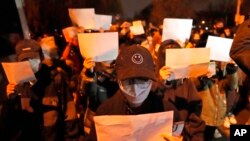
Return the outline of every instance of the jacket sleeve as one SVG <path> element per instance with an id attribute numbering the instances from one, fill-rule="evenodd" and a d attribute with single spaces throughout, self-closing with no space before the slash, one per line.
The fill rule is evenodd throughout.
<path id="1" fill-rule="evenodd" d="M 205 122 L 201 119 L 200 115 L 202 110 L 202 103 L 201 99 L 198 94 L 198 92 L 196 88 L 194 83 L 191 81 L 190 81 L 188 86 L 189 88 L 188 104 L 188 108 L 189 114 L 187 120 L 185 121 L 184 138 L 185 139 L 192 141 L 203 141 L 204 139 L 203 135 L 204 137 Z"/>
<path id="2" fill-rule="evenodd" d="M 234 91 L 238 90 L 239 81 L 239 77 L 237 72 L 238 70 L 238 66 L 234 65 L 235 64 L 228 63 L 226 66 L 226 74 L 224 78 L 220 80 L 215 80 L 217 81 L 219 86 L 219 90 L 222 92 L 223 91 L 225 92 L 230 91 Z"/>
<path id="3" fill-rule="evenodd" d="M 226 67 L 227 74 L 226 77 L 225 82 L 226 80 L 225 84 L 226 84 L 225 86 L 226 90 L 237 90 L 238 86 L 238 83 L 239 79 L 237 71 L 238 71 L 238 67 L 233 64 L 228 63 Z"/>
<path id="4" fill-rule="evenodd" d="M 205 123 L 200 117 L 193 113 L 192 112 L 188 119 L 188 122 L 185 123 L 184 131 L 185 131 L 183 136 L 184 136 L 184 140 L 197 141 L 203 141 L 204 139 Z M 188 139 L 186 138 L 185 137 L 188 137 Z"/>
<path id="5" fill-rule="evenodd" d="M 250 62 L 249 64 L 250 56 L 250 23 L 250 19 L 241 24 L 236 33 L 236 36 L 233 41 L 232 46 L 230 50 L 230 56 L 237 64 L 246 74 L 250 74 Z"/>
<path id="6" fill-rule="evenodd" d="M 198 92 L 193 81 L 189 80 L 187 81 L 189 81 L 188 86 L 189 87 L 188 92 L 188 109 L 189 113 L 194 113 L 198 116 L 200 116 L 202 109 L 202 101 L 199 95 L 198 96 Z"/>
<path id="7" fill-rule="evenodd" d="M 80 75 L 79 82 L 80 82 L 79 85 L 79 91 L 82 95 L 86 95 L 87 96 L 89 100 L 89 104 L 88 106 L 92 111 L 96 111 L 98 103 L 97 95 L 98 93 L 98 88 L 96 74 L 88 71 L 89 70 L 83 69 Z"/>
<path id="8" fill-rule="evenodd" d="M 79 83 L 77 84 L 79 84 L 78 88 L 80 93 L 85 94 L 88 96 L 92 96 L 93 94 L 93 96 L 97 93 L 96 88 L 97 90 L 97 84 L 96 80 L 95 73 L 93 73 L 84 68 L 81 72 L 80 75 L 79 79 Z"/>

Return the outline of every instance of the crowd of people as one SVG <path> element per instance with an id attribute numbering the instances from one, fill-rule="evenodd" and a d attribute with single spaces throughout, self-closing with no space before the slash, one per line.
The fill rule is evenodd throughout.
<path id="1" fill-rule="evenodd" d="M 99 62 L 95 62 L 93 58 L 83 58 L 80 52 L 77 35 L 73 36 L 67 43 L 62 36 L 47 34 L 31 39 L 23 39 L 20 34 L 10 34 L 8 40 L 8 49 L 1 51 L 1 62 L 15 62 L 28 61 L 35 75 L 36 80 L 27 82 L 21 84 L 9 83 L 2 67 L 0 69 L 0 111 L 0 120 L 1 140 L 11 141 L 44 140 L 51 141 L 76 140 L 91 141 L 98 140 L 93 118 L 100 115 L 134 115 L 167 111 L 174 111 L 174 122 L 184 121 L 184 127 L 180 137 L 173 136 L 165 137 L 169 140 L 200 141 L 210 141 L 217 137 L 221 127 L 229 129 L 231 124 L 237 124 L 235 116 L 240 110 L 249 106 L 250 97 L 249 92 L 249 50 L 248 40 L 249 20 L 243 23 L 237 32 L 224 26 L 223 20 L 216 20 L 211 30 L 199 29 L 193 29 L 192 34 L 184 47 L 171 38 L 162 42 L 162 28 L 150 25 L 145 27 L 145 34 L 135 36 L 129 29 L 130 24 L 126 21 L 122 24 L 112 25 L 109 31 L 100 30 L 96 31 L 79 28 L 78 33 L 105 32 L 119 32 L 119 56 L 114 60 Z M 196 48 L 205 47 L 208 35 L 234 39 L 230 54 L 234 61 L 228 62 L 210 61 L 216 64 L 216 72 L 211 72 L 195 78 L 185 78 L 169 80 L 174 70 L 165 64 L 166 55 L 166 49 L 177 48 Z M 13 55 L 14 59 L 9 56 Z"/>

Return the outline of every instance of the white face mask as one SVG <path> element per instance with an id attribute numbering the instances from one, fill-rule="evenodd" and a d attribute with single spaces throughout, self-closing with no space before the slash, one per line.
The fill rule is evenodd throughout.
<path id="1" fill-rule="evenodd" d="M 137 107 L 141 105 L 145 100 L 148 96 L 151 89 L 152 84 L 152 80 L 133 79 L 127 79 L 129 80 L 119 81 L 118 80 L 119 86 L 120 88 L 126 98 L 132 107 Z"/>
<path id="2" fill-rule="evenodd" d="M 31 65 L 31 67 L 34 73 L 38 72 L 39 68 L 40 68 L 41 60 L 37 58 L 35 59 L 28 59 L 28 60 Z"/>

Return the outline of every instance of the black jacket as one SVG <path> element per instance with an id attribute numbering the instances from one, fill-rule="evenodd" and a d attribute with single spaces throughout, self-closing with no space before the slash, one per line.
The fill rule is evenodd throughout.
<path id="1" fill-rule="evenodd" d="M 141 106 L 135 109 L 130 108 L 128 105 L 128 103 L 123 95 L 119 89 L 115 95 L 106 101 L 102 103 L 96 112 L 96 116 L 101 115 L 133 115 L 151 113 L 161 112 L 165 111 L 163 110 L 162 97 L 159 96 L 151 92 L 148 97 Z M 96 135 L 96 133 L 94 125 L 92 125 L 92 127 L 89 138 L 88 136 L 87 139 L 87 140 L 91 141 L 95 141 L 97 140 Z"/>
<path id="2" fill-rule="evenodd" d="M 50 67 L 43 65 L 41 69 L 35 74 L 37 79 L 37 81 L 32 85 L 28 82 L 18 85 L 16 93 L 11 96 L 6 102 L 4 109 L 5 133 L 6 131 L 5 138 L 7 140 L 13 140 L 17 141 L 30 140 L 48 140 L 52 141 L 63 140 L 70 138 L 77 138 L 78 132 L 76 113 L 74 110 L 75 106 L 73 102 L 73 98 L 67 86 L 67 78 L 65 78 L 66 75 L 62 72 L 58 72 L 55 67 Z"/>

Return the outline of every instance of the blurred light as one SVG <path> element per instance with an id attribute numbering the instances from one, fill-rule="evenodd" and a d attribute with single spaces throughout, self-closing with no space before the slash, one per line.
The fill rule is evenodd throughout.
<path id="1" fill-rule="evenodd" d="M 205 21 L 203 19 L 201 23 L 204 24 L 205 24 Z"/>
<path id="2" fill-rule="evenodd" d="M 206 27 L 205 26 L 205 30 L 208 30 L 210 28 Z"/>

